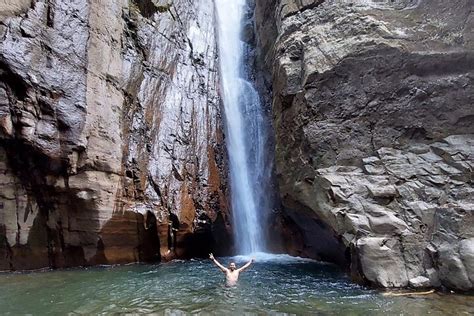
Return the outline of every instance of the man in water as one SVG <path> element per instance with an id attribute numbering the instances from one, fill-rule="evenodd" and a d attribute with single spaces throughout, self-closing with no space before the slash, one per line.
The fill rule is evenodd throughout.
<path id="1" fill-rule="evenodd" d="M 220 268 L 220 270 L 226 274 L 226 286 L 235 286 L 237 283 L 239 276 L 240 272 L 241 272 L 248 268 L 254 261 L 254 259 L 251 259 L 248 263 L 241 267 L 242 268 L 237 269 L 236 264 L 233 262 L 230 263 L 229 268 L 227 268 L 220 264 L 214 257 L 212 253 L 209 255 L 210 259 L 214 262 L 214 264 Z"/>

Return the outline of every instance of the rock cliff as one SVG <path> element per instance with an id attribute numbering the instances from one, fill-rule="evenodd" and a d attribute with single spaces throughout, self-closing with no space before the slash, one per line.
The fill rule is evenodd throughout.
<path id="1" fill-rule="evenodd" d="M 211 0 L 187 1 L 116 0 L 106 1 L 7 0 L 0 2 L 0 191 L 0 270 L 26 269 L 158 260 L 165 258 L 201 255 L 211 247 L 217 248 L 229 240 L 229 216 L 227 205 L 225 154 L 219 107 L 213 4 Z"/>
<path id="2" fill-rule="evenodd" d="M 257 38 L 260 48 L 260 58 L 270 72 L 273 89 L 273 118 L 276 136 L 276 167 L 284 215 L 292 220 L 302 234 L 302 244 L 292 246 L 292 250 L 301 254 L 339 263 L 349 269 L 355 280 L 383 287 L 418 287 L 441 286 L 462 290 L 472 290 L 474 286 L 474 194 L 473 181 L 474 159 L 474 27 L 473 2 L 469 0 L 444 1 L 440 0 L 359 1 L 313 0 L 257 0 L 256 12 Z"/>

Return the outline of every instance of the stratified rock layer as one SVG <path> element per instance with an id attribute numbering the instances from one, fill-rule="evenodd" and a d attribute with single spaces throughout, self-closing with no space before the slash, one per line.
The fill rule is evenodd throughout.
<path id="1" fill-rule="evenodd" d="M 160 260 L 165 257 L 198 255 L 229 240 L 228 217 L 225 187 L 225 158 L 217 92 L 217 72 L 213 5 L 211 0 L 164 2 L 115 0 L 111 1 L 49 1 L 7 1 L 0 4 L 1 25 L 0 70 L 0 270 Z"/>
<path id="2" fill-rule="evenodd" d="M 289 1 L 285 0 L 257 1 L 256 16 L 261 56 L 273 74 L 273 109 L 276 134 L 276 164 L 284 211 L 296 224 L 303 234 L 304 244 L 293 246 L 293 251 L 350 266 L 353 279 L 384 287 L 415 287 L 442 286 L 463 290 L 473 289 L 474 209 L 473 171 L 474 167 L 474 55 L 472 1 L 334 1 L 327 0 Z"/>

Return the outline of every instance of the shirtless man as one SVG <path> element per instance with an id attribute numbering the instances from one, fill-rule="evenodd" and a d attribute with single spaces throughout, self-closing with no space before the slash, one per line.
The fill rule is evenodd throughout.
<path id="1" fill-rule="evenodd" d="M 237 269 L 236 264 L 233 262 L 230 263 L 229 268 L 227 268 L 220 264 L 214 257 L 212 253 L 209 255 L 210 259 L 214 262 L 214 264 L 220 268 L 220 270 L 226 274 L 226 286 L 235 286 L 237 283 L 239 276 L 240 272 L 241 272 L 248 268 L 254 261 L 254 259 L 251 259 L 248 263 L 241 267 L 242 268 Z"/>

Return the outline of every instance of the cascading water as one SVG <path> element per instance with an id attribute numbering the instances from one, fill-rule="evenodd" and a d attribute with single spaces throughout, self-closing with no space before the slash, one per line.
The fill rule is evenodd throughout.
<path id="1" fill-rule="evenodd" d="M 267 137 L 266 120 L 259 95 L 251 79 L 252 75 L 251 67 L 245 63 L 244 59 L 251 47 L 241 39 L 245 14 L 250 11 L 245 0 L 215 0 L 216 6 L 220 64 L 221 84 L 226 124 L 226 141 L 229 158 L 234 231 L 237 250 L 240 254 L 246 254 L 266 251 L 265 238 L 265 215 L 268 211 L 268 195 L 265 191 L 270 180 L 265 153 L 265 144 Z"/>

